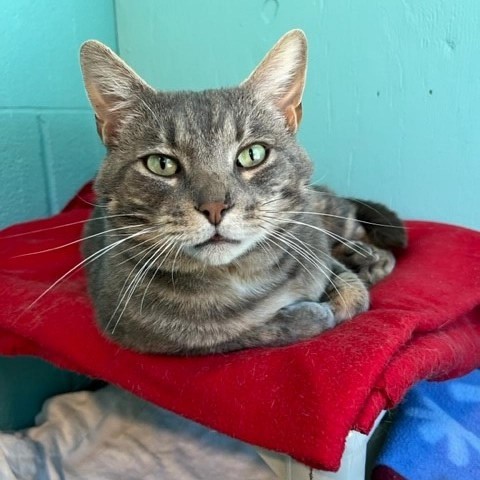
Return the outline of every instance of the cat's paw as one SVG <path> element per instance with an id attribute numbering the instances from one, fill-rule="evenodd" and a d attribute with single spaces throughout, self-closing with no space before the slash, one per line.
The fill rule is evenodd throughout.
<path id="1" fill-rule="evenodd" d="M 375 284 L 391 273 L 395 265 L 395 257 L 391 252 L 360 241 L 356 241 L 345 244 L 341 244 L 335 247 L 332 253 L 336 259 L 348 268 L 357 274 L 363 282 L 370 286 Z"/>
<path id="2" fill-rule="evenodd" d="M 284 328 L 294 331 L 298 338 L 309 338 L 335 326 L 336 322 L 334 313 L 331 306 L 328 302 L 321 303 L 312 301 L 301 301 L 282 308 L 278 313 L 277 319 L 281 318 L 288 321 Z"/>
<path id="3" fill-rule="evenodd" d="M 363 280 L 360 279 L 359 276 L 351 271 L 343 269 L 332 276 L 325 292 L 324 298 L 328 300 L 335 317 L 335 322 L 339 323 L 367 310 L 369 305 L 369 293 Z"/>
<path id="4" fill-rule="evenodd" d="M 284 307 L 277 311 L 274 317 L 267 322 L 258 325 L 246 332 L 229 341 L 214 347 L 214 351 L 219 352 L 236 350 L 247 347 L 270 346 L 282 346 L 289 345 L 298 341 L 309 339 L 335 326 L 337 322 L 335 315 L 330 304 L 311 301 L 300 301 Z"/>

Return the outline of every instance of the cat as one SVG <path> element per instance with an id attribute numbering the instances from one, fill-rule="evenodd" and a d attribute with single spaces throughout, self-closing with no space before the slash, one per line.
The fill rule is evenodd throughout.
<path id="1" fill-rule="evenodd" d="M 369 308 L 369 287 L 390 273 L 396 261 L 390 250 L 406 245 L 405 229 L 398 216 L 383 205 L 338 197 L 327 188 L 310 186 L 313 164 L 295 138 L 302 116 L 302 101 L 307 65 L 307 42 L 302 30 L 292 30 L 282 37 L 253 72 L 239 87 L 193 92 L 164 92 L 154 90 L 105 45 L 93 40 L 83 44 L 80 57 L 87 94 L 95 112 L 97 130 L 108 152 L 94 184 L 98 202 L 84 232 L 83 252 L 98 325 L 107 336 L 123 346 L 141 352 L 172 354 L 208 354 L 252 347 L 281 346 L 308 339 Z"/>

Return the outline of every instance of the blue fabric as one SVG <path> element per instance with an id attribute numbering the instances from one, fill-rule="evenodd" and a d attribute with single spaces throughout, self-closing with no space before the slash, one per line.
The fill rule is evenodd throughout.
<path id="1" fill-rule="evenodd" d="M 475 370 L 466 376 L 443 382 L 421 382 L 410 391 L 398 409 L 398 414 L 390 430 L 382 451 L 377 460 L 377 465 L 386 465 L 409 480 L 480 480 L 480 370 Z"/>

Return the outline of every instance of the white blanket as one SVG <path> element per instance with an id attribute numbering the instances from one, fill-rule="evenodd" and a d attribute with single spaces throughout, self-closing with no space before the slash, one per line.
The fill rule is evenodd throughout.
<path id="1" fill-rule="evenodd" d="M 276 477 L 251 446 L 215 432 L 151 404 L 113 386 L 108 386 L 95 392 L 79 392 L 57 396 L 47 401 L 36 419 L 36 426 L 19 432 L 11 433 L 0 433 L 0 480 L 223 480 L 274 480 Z"/>

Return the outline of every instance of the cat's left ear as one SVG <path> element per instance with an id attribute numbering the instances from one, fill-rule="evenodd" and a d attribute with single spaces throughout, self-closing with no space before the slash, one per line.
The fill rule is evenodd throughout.
<path id="1" fill-rule="evenodd" d="M 307 65 L 307 41 L 304 32 L 298 29 L 290 31 L 283 36 L 268 53 L 259 65 L 248 78 L 241 85 L 249 85 L 261 95 L 271 99 L 284 114 L 287 128 L 293 132 L 297 131 L 302 115 L 302 97 L 305 84 Z"/>

